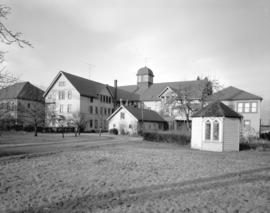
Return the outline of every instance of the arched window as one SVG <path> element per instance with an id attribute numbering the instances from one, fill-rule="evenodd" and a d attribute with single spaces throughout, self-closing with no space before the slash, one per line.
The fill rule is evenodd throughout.
<path id="1" fill-rule="evenodd" d="M 205 123 L 205 140 L 210 140 L 211 138 L 211 123 L 208 119 Z"/>
<path id="2" fill-rule="evenodd" d="M 213 124 L 213 140 L 219 140 L 219 132 L 220 126 L 219 128 L 219 123 L 216 119 Z"/>

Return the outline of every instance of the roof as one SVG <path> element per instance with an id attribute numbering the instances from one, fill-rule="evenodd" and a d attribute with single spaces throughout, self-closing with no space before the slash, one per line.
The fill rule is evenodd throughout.
<path id="1" fill-rule="evenodd" d="M 80 94 L 80 95 L 90 97 L 97 97 L 97 94 L 99 94 L 99 92 L 105 88 L 107 86 L 101 83 L 97 82 L 84 78 L 78 76 L 65 72 L 61 71 L 64 75 L 77 90 Z"/>
<path id="2" fill-rule="evenodd" d="M 158 122 L 166 122 L 158 113 L 152 110 L 147 109 L 143 109 L 131 106 L 126 106 L 122 105 L 110 116 L 109 116 L 108 120 L 109 120 L 123 108 L 127 109 L 138 121 Z"/>
<path id="3" fill-rule="evenodd" d="M 63 74 L 76 89 L 80 94 L 81 96 L 92 97 L 97 97 L 97 96 L 102 90 L 107 89 L 108 89 L 113 97 L 114 93 L 114 87 L 104 84 L 94 81 L 84 78 L 78 76 L 62 71 L 60 71 L 53 82 L 50 86 L 46 91 L 44 95 L 46 95 L 50 89 L 54 84 L 61 74 Z M 117 92 L 117 96 L 119 100 L 121 98 L 127 100 L 139 100 L 139 98 L 136 94 L 132 94 L 126 91 L 122 90 L 118 88 Z"/>
<path id="4" fill-rule="evenodd" d="M 221 117 L 238 118 L 242 118 L 242 115 L 241 115 L 233 110 L 232 109 L 221 102 L 219 100 L 208 105 L 191 116 L 192 117 Z"/>
<path id="5" fill-rule="evenodd" d="M 259 96 L 255 95 L 240 89 L 236 88 L 232 86 L 230 86 L 220 91 L 215 93 L 207 99 L 210 100 L 226 100 L 230 101 L 239 100 L 262 100 L 263 98 Z"/>
<path id="6" fill-rule="evenodd" d="M 30 100 L 35 101 L 44 102 L 44 98 L 43 97 L 44 91 L 33 85 L 29 82 L 19 82 L 0 90 L 0 100 L 9 99 L 19 99 Z"/>
<path id="7" fill-rule="evenodd" d="M 149 75 L 153 77 L 154 77 L 154 75 L 151 69 L 145 66 L 145 67 L 140 68 L 137 73 L 137 77 L 139 75 Z"/>
<path id="8" fill-rule="evenodd" d="M 141 88 L 136 85 L 122 86 L 118 87 L 121 89 L 129 92 L 132 93 L 138 94 L 140 96 L 140 100 L 145 101 L 156 101 L 160 100 L 159 96 L 163 90 L 164 91 L 167 87 L 169 87 L 178 94 L 182 91 L 186 91 L 190 92 L 191 96 L 190 94 L 191 99 L 201 99 L 202 87 L 207 81 L 208 80 L 196 80 L 194 81 L 181 81 L 173 82 L 155 83 L 148 88 L 143 87 Z"/>

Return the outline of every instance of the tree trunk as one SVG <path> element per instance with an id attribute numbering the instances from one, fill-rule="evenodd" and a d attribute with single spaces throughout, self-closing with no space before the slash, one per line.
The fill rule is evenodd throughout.
<path id="1" fill-rule="evenodd" d="M 35 134 L 34 136 L 36 137 L 37 135 L 37 126 L 36 124 L 34 128 Z"/>
<path id="2" fill-rule="evenodd" d="M 99 138 L 101 135 L 101 127 L 99 130 Z"/>
<path id="3" fill-rule="evenodd" d="M 62 126 L 62 138 L 64 138 L 64 128 Z"/>

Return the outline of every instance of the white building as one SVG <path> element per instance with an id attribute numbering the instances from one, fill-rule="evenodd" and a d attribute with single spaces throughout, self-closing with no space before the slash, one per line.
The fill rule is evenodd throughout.
<path id="1" fill-rule="evenodd" d="M 20 82 L 9 86 L 0 90 L 0 124 L 5 121 L 8 122 L 8 126 L 12 127 L 13 126 L 23 127 L 27 126 L 32 125 L 32 120 L 35 116 L 29 115 L 38 110 L 44 112 L 45 110 L 43 94 L 45 92 L 33 85 L 29 82 Z M 44 114 L 40 113 L 39 120 L 44 120 Z"/>
<path id="2" fill-rule="evenodd" d="M 210 151 L 215 151 L 219 152 L 226 151 L 239 151 L 239 147 L 241 124 L 241 120 L 242 116 L 221 102 L 217 101 L 210 104 L 205 107 L 193 115 L 192 116 L 192 127 L 191 144 L 191 148 Z"/>
<path id="3" fill-rule="evenodd" d="M 151 110 L 146 109 L 142 109 L 131 106 L 125 106 L 121 105 L 112 115 L 107 118 L 108 121 L 109 129 L 117 129 L 120 135 L 120 133 L 122 133 L 131 135 L 136 134 L 141 130 L 146 131 L 144 130 L 151 131 L 164 130 L 164 128 L 167 122 L 156 112 Z"/>
<path id="4" fill-rule="evenodd" d="M 106 120 L 113 111 L 115 106 L 116 101 L 120 99 L 128 99 L 128 97 L 132 97 L 134 99 L 133 95 L 121 90 L 122 89 L 117 89 L 117 94 L 114 87 L 93 81 L 61 71 L 60 71 L 47 89 L 44 95 L 45 99 L 46 107 L 47 111 L 56 113 L 57 115 L 61 115 L 65 117 L 66 121 L 66 126 L 70 125 L 69 124 L 69 120 L 72 120 L 79 113 L 81 117 L 86 121 L 86 124 L 83 131 L 97 131 L 100 127 L 103 130 L 107 130 L 107 122 Z M 48 121 L 48 127 L 55 127 L 60 126 L 53 121 Z"/>
<path id="5" fill-rule="evenodd" d="M 237 88 L 230 86 L 216 93 L 214 93 L 210 98 L 209 96 L 209 101 L 214 101 L 219 100 L 221 101 L 232 109 L 237 112 L 243 116 L 242 128 L 243 134 L 244 132 L 244 135 L 247 130 L 249 134 L 258 136 L 260 132 L 261 120 L 261 107 L 262 97 L 258 96 Z"/>

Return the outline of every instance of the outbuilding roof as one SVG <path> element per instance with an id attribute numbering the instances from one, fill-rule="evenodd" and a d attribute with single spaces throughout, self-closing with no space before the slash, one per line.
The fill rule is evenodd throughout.
<path id="1" fill-rule="evenodd" d="M 211 103 L 197 112 L 192 115 L 191 117 L 221 117 L 238 118 L 242 118 L 242 115 L 241 115 L 233 110 L 232 109 L 221 102 L 220 101 L 216 101 L 216 102 Z"/>
<path id="2" fill-rule="evenodd" d="M 19 99 L 30 100 L 35 101 L 44 102 L 44 98 L 43 97 L 44 91 L 33 85 L 29 82 L 19 82 L 7 87 L 0 90 L 0 100 L 11 99 Z"/>
<path id="3" fill-rule="evenodd" d="M 138 121 L 153 122 L 166 122 L 158 113 L 152 110 L 147 109 L 143 109 L 131 106 L 126 106 L 122 105 L 110 116 L 109 116 L 107 120 L 109 120 L 123 108 L 127 109 Z"/>
<path id="4" fill-rule="evenodd" d="M 259 96 L 255 95 L 245 91 L 232 86 L 231 86 L 215 93 L 207 99 L 210 100 L 226 100 L 230 101 L 239 100 L 262 100 L 263 98 Z"/>

